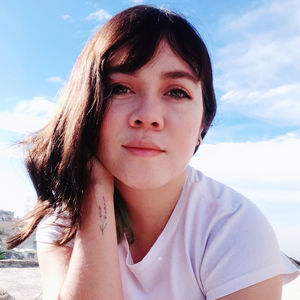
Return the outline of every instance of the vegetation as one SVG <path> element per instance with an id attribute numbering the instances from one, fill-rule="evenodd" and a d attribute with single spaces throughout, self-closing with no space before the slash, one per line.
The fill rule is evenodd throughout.
<path id="1" fill-rule="evenodd" d="M 0 249 L 0 261 L 2 259 L 6 259 L 6 252 L 2 249 Z"/>

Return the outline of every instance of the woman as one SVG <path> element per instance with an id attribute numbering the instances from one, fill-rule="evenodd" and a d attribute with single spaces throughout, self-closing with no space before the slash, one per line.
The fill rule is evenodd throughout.
<path id="1" fill-rule="evenodd" d="M 44 299 L 280 299 L 282 282 L 290 280 L 297 275 L 297 268 L 285 257 L 281 255 L 272 228 L 254 205 L 237 193 L 188 166 L 189 161 L 204 137 L 215 115 L 216 107 L 210 59 L 205 45 L 193 27 L 183 18 L 172 12 L 147 6 L 137 6 L 121 12 L 105 24 L 95 35 L 78 58 L 69 81 L 61 97 L 56 114 L 46 127 L 28 140 L 27 166 L 38 195 L 38 203 L 19 234 L 11 238 L 9 246 L 14 247 L 28 237 L 37 226 L 38 255 L 42 277 Z"/>

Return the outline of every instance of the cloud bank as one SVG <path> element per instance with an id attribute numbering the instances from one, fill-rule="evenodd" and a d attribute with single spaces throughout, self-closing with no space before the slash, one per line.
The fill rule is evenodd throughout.
<path id="1" fill-rule="evenodd" d="M 28 100 L 23 100 L 18 103 L 15 107 L 10 110 L 6 110 L 0 111 L 0 130 L 2 130 L 17 133 L 26 134 L 34 132 L 40 129 L 45 126 L 47 122 L 50 118 L 53 113 L 55 108 L 55 104 L 53 100 L 43 96 L 37 96 L 32 99 Z"/>
<path id="2" fill-rule="evenodd" d="M 66 14 L 62 16 L 62 18 L 63 20 L 71 23 L 72 21 L 73 23 L 73 18 L 68 14 Z"/>
<path id="3" fill-rule="evenodd" d="M 58 76 L 52 76 L 54 77 L 50 77 L 45 80 L 48 82 L 53 83 L 57 83 L 63 85 L 66 83 L 65 80 Z"/>
<path id="4" fill-rule="evenodd" d="M 199 149 L 197 154 L 192 159 L 191 164 L 202 171 L 206 174 L 238 190 L 254 201 L 266 201 L 292 203 L 296 203 L 300 204 L 300 162 L 299 158 L 300 148 L 300 135 L 295 133 L 291 133 L 284 136 L 261 142 L 227 143 L 223 143 L 202 145 Z"/>
<path id="5" fill-rule="evenodd" d="M 300 58 L 299 54 L 300 44 L 300 2 L 295 0 L 268 2 L 259 7 L 240 16 L 233 16 L 227 17 L 221 21 L 219 31 L 220 39 L 229 41 L 216 51 L 216 87 L 221 93 L 221 109 L 228 111 L 235 111 L 244 115 L 288 126 L 300 126 Z"/>
<path id="6" fill-rule="evenodd" d="M 101 9 L 95 12 L 91 13 L 85 18 L 87 21 L 94 20 L 101 22 L 109 20 L 112 16 L 107 10 Z"/>

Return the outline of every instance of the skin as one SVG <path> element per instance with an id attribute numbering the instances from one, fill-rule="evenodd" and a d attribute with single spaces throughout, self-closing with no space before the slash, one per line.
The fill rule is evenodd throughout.
<path id="1" fill-rule="evenodd" d="M 127 203 L 130 219 L 134 232 L 136 242 L 130 246 L 134 262 L 141 260 L 149 250 L 163 229 L 179 197 L 186 175 L 186 168 L 197 144 L 201 131 L 203 105 L 201 84 L 195 77 L 189 66 L 173 52 L 167 44 L 163 42 L 158 49 L 153 59 L 133 74 L 113 73 L 110 77 L 113 93 L 110 106 L 103 121 L 100 139 L 99 157 L 105 167 L 115 178 L 116 185 Z M 140 148 L 141 153 L 133 153 L 125 147 L 132 142 L 136 143 L 151 142 L 156 144 L 162 150 L 149 157 L 146 148 Z"/>
<path id="2" fill-rule="evenodd" d="M 113 202 L 113 189 L 115 184 L 126 202 L 130 220 L 135 236 L 135 242 L 129 246 L 134 263 L 142 260 L 154 243 L 164 228 L 177 202 L 185 180 L 187 166 L 196 146 L 199 142 L 202 126 L 203 104 L 201 83 L 195 79 L 194 74 L 186 63 L 172 51 L 166 43 L 162 41 L 151 61 L 131 75 L 117 72 L 109 74 L 113 92 L 109 108 L 105 115 L 101 129 L 98 159 L 94 159 L 90 187 L 84 198 L 82 226 L 76 235 L 74 249 L 42 244 L 37 245 L 43 284 L 44 299 L 122 299 L 122 289 L 118 259 Z M 221 298 L 223 300 L 250 299 L 265 300 L 270 299 L 275 300 L 281 298 L 281 277 L 275 277 Z M 52 264 L 56 260 L 60 264 Z"/>
<path id="3" fill-rule="evenodd" d="M 100 143 L 99 158 L 108 171 L 117 179 L 117 185 L 125 197 L 128 190 L 136 190 L 148 192 L 157 190 L 158 195 L 160 187 L 172 184 L 177 177 L 185 178 L 185 171 L 200 136 L 203 111 L 203 105 L 201 85 L 187 64 L 176 56 L 166 43 L 162 42 L 154 58 L 140 69 L 132 74 L 118 73 L 112 73 L 110 77 L 113 93 L 109 109 L 105 115 L 100 136 Z M 126 150 L 125 146 L 133 140 L 144 142 L 153 142 L 161 148 L 162 152 L 152 157 L 135 155 Z M 175 71 L 180 78 L 172 78 Z"/>
<path id="4" fill-rule="evenodd" d="M 58 299 L 68 300 L 91 299 L 123 299 L 118 252 L 114 210 L 113 201 L 113 177 L 100 163 L 96 158 L 91 162 L 93 165 L 89 188 L 85 193 L 82 210 L 82 223 L 75 237 L 73 249 L 65 246 L 57 246 L 38 243 L 38 257 L 42 278 L 43 299 L 47 300 Z M 106 217 L 104 227 L 103 217 L 98 216 L 100 207 Z M 103 198 L 105 203 L 104 209 Z"/>

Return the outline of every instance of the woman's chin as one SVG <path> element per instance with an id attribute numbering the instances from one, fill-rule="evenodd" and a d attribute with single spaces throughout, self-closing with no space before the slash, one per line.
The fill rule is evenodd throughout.
<path id="1" fill-rule="evenodd" d="M 170 181 L 172 177 L 170 175 L 172 174 L 161 174 L 165 172 L 151 172 L 147 171 L 149 172 L 130 172 L 115 174 L 114 175 L 116 179 L 116 186 L 120 188 L 120 189 L 124 188 L 128 188 L 138 190 L 150 190 L 157 189 L 165 185 Z"/>
<path id="2" fill-rule="evenodd" d="M 152 190 L 159 189 L 166 186 L 174 181 L 180 180 L 180 183 L 185 177 L 185 168 L 178 170 L 171 170 L 171 168 L 167 168 L 165 169 L 161 169 L 158 171 L 148 169 L 147 172 L 132 172 L 128 172 L 124 173 L 114 174 L 115 180 L 116 178 L 115 184 L 120 190 L 124 189 L 145 190 Z"/>
<path id="3" fill-rule="evenodd" d="M 138 190 L 151 190 L 160 188 L 163 184 L 164 185 L 161 180 L 156 180 L 152 178 L 151 179 L 145 178 L 139 178 L 138 180 L 135 178 L 131 180 L 130 178 L 125 178 L 127 179 L 122 178 L 120 179 L 116 179 L 116 186 L 121 189 L 124 188 L 128 188 Z"/>

